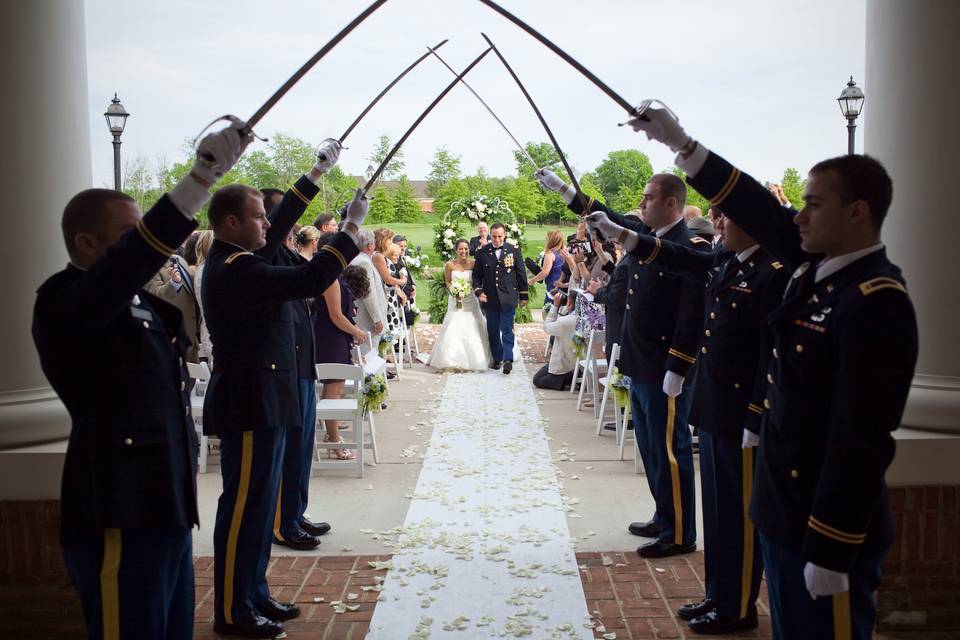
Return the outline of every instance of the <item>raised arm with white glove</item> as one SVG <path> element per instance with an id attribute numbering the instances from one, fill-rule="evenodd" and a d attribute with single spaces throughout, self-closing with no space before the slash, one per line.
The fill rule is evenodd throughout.
<path id="1" fill-rule="evenodd" d="M 648 139 L 655 140 L 664 144 L 679 156 L 677 164 L 689 175 L 695 175 L 703 165 L 708 156 L 708 150 L 691 137 L 680 124 L 676 115 L 661 101 L 657 100 L 651 102 L 659 102 L 664 108 L 649 107 L 643 111 L 641 116 L 630 119 L 627 123 L 636 131 L 643 131 Z"/>
<path id="2" fill-rule="evenodd" d="M 365 219 L 368 210 L 369 204 L 365 191 L 360 187 L 356 191 L 353 199 L 340 210 L 341 220 L 340 228 L 345 233 L 357 244 L 358 248 L 363 249 L 360 245 L 358 234 L 359 229 Z"/>
<path id="3" fill-rule="evenodd" d="M 559 193 L 566 203 L 570 204 L 576 196 L 575 190 L 571 188 L 558 176 L 550 169 L 544 167 L 535 172 L 535 177 L 540 185 L 545 189 L 554 192 Z"/>
<path id="4" fill-rule="evenodd" d="M 196 158 L 190 172 L 179 181 L 170 191 L 168 197 L 183 215 L 192 220 L 196 214 L 209 198 L 209 191 L 213 184 L 233 167 L 254 137 L 247 130 L 246 123 L 235 116 L 227 116 L 231 124 L 223 130 L 206 135 L 197 147 Z"/>
<path id="5" fill-rule="evenodd" d="M 600 211 L 592 213 L 584 218 L 586 223 L 592 234 L 597 234 L 606 239 L 618 241 L 626 252 L 632 251 L 636 246 L 638 242 L 636 232 L 625 228 L 609 219 L 605 212 Z"/>
<path id="6" fill-rule="evenodd" d="M 317 161 L 314 166 L 306 176 L 313 182 L 316 183 L 319 177 L 327 173 L 337 162 L 342 145 L 338 140 L 329 138 L 319 145 L 317 152 Z"/>

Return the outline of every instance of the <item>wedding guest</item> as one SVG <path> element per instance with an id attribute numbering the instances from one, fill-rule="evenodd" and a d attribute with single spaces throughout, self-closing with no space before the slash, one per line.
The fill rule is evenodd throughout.
<path id="1" fill-rule="evenodd" d="M 689 226 L 689 222 L 694 219 L 703 217 L 703 213 L 699 206 L 692 205 L 684 205 L 683 212 L 683 216 L 684 220 Z"/>
<path id="2" fill-rule="evenodd" d="M 357 326 L 372 336 L 372 341 L 361 345 L 361 350 L 365 353 L 378 344 L 380 335 L 384 333 L 387 323 L 387 306 L 385 289 L 383 281 L 378 271 L 373 264 L 373 257 L 375 253 L 375 238 L 373 232 L 367 229 L 361 229 L 358 234 L 359 238 L 358 245 L 360 251 L 351 264 L 359 266 L 364 269 L 367 274 L 370 285 L 370 292 L 368 296 L 358 300 L 356 320 Z M 393 372 L 387 371 L 389 377 L 394 376 Z"/>
<path id="3" fill-rule="evenodd" d="M 713 245 L 716 234 L 716 228 L 714 223 L 710 220 L 704 217 L 696 217 L 687 221 L 687 228 L 697 236 L 705 240 Z"/>
<path id="4" fill-rule="evenodd" d="M 416 297 L 416 286 L 413 275 L 410 270 L 407 264 L 407 260 L 408 242 L 407 238 L 401 235 L 394 236 L 394 241 L 400 248 L 401 252 L 399 261 L 402 271 L 407 277 L 407 283 L 402 289 L 407 298 L 407 303 L 404 308 L 405 319 L 407 327 L 413 326 L 416 315 L 413 311 Z"/>
<path id="5" fill-rule="evenodd" d="M 376 251 L 372 257 L 372 262 L 383 283 L 387 304 L 388 313 L 387 317 L 388 323 L 384 329 L 394 333 L 398 326 L 395 317 L 391 325 L 391 317 L 389 312 L 397 297 L 396 292 L 398 287 L 403 287 L 406 283 L 406 277 L 399 278 L 388 262 L 385 255 L 393 240 L 395 234 L 389 228 L 380 228 L 374 231 Z"/>
<path id="6" fill-rule="evenodd" d="M 387 318 L 387 328 L 395 337 L 405 324 L 404 309 L 406 305 L 406 296 L 401 285 L 387 286 L 387 301 L 388 305 Z M 397 281 L 407 282 L 408 278 L 400 262 L 401 249 L 396 243 L 390 243 L 385 249 L 384 256 L 390 275 Z M 395 343 L 395 349 L 399 345 Z"/>
<path id="7" fill-rule="evenodd" d="M 470 239 L 469 244 L 470 249 L 469 252 L 470 257 L 475 257 L 477 249 L 488 244 L 491 240 L 488 227 L 485 222 L 479 222 L 477 225 L 477 236 Z"/>
<path id="8" fill-rule="evenodd" d="M 203 230 L 199 235 L 195 248 L 195 254 L 196 274 L 194 280 L 197 300 L 202 300 L 202 279 L 205 263 L 214 237 L 212 230 Z M 202 305 L 198 305 L 198 314 L 200 325 L 200 342 L 198 348 L 198 359 L 207 361 L 212 371 L 213 366 L 212 343 L 203 311 Z"/>
<path id="9" fill-rule="evenodd" d="M 551 292 L 560 278 L 564 263 L 564 260 L 560 252 L 564 248 L 563 237 L 559 230 L 552 230 L 547 233 L 546 237 L 544 254 L 540 272 L 528 280 L 530 285 L 544 281 L 546 289 L 544 299 L 544 306 L 551 303 Z"/>
<path id="10" fill-rule="evenodd" d="M 325 213 L 317 216 L 313 226 L 321 233 L 334 233 L 338 230 L 336 218 L 330 214 Z"/>
<path id="11" fill-rule="evenodd" d="M 189 267 L 193 267 L 196 265 L 195 254 L 196 256 L 195 249 L 201 231 L 194 231 L 178 249 L 175 253 L 184 258 L 184 259 Z M 191 270 L 191 275 L 195 275 L 195 270 Z"/>
<path id="12" fill-rule="evenodd" d="M 551 300 L 551 305 L 544 322 L 544 331 L 554 339 L 549 362 L 536 372 L 533 378 L 533 383 L 537 388 L 561 390 L 570 386 L 576 361 L 572 341 L 576 324 L 576 318 L 572 312 L 575 296 L 567 297 L 564 293 L 556 292 Z"/>
<path id="13" fill-rule="evenodd" d="M 198 362 L 198 348 L 200 340 L 199 301 L 195 289 L 194 276 L 185 258 L 175 253 L 170 257 L 168 261 L 150 280 L 144 287 L 147 292 L 175 306 L 181 313 L 188 337 L 187 360 L 191 362 Z"/>
<path id="14" fill-rule="evenodd" d="M 322 233 L 317 227 L 308 225 L 299 229 L 295 235 L 296 250 L 304 259 L 309 260 L 313 258 L 320 246 L 319 242 Z"/>

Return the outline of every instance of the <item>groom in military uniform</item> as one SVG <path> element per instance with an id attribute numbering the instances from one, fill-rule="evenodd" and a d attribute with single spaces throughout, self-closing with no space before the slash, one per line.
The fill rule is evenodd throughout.
<path id="1" fill-rule="evenodd" d="M 528 296 L 522 256 L 518 248 L 511 244 L 505 244 L 505 227 L 496 222 L 491 228 L 491 242 L 479 248 L 476 253 L 476 261 L 473 271 L 473 286 L 485 315 L 488 335 L 493 361 L 490 368 L 499 369 L 502 363 L 504 375 L 512 371 L 514 341 L 513 324 L 517 307 L 526 305 Z"/>

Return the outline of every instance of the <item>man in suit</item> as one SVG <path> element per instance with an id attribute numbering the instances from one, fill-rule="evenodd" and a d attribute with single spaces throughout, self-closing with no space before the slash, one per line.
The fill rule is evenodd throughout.
<path id="1" fill-rule="evenodd" d="M 524 274 L 524 264 L 519 248 L 506 242 L 505 226 L 496 222 L 491 229 L 491 242 L 478 249 L 472 277 L 474 290 L 484 311 L 493 361 L 490 368 L 499 369 L 502 363 L 504 375 L 511 373 L 514 357 L 514 337 L 513 326 L 517 305 L 525 306 L 527 302 L 527 280 Z"/>
<path id="2" fill-rule="evenodd" d="M 884 477 L 896 449 L 891 432 L 898 427 L 907 400 L 918 351 L 917 320 L 900 270 L 887 259 L 879 232 L 892 200 L 893 183 L 882 165 L 873 158 L 852 154 L 822 161 L 810 170 L 804 193 L 805 206 L 796 214 L 756 181 L 689 136 L 669 110 L 652 108 L 629 124 L 678 153 L 677 163 L 694 187 L 793 273 L 780 305 L 769 317 L 773 341 L 756 475 L 750 514 L 760 534 L 769 591 L 774 635 L 779 638 L 872 637 L 876 616 L 875 592 L 881 576 L 881 561 L 892 541 L 892 520 Z"/>
<path id="3" fill-rule="evenodd" d="M 229 185 L 214 193 L 208 213 L 215 237 L 205 264 L 202 302 L 213 345 L 215 367 L 204 400 L 204 433 L 220 437 L 223 484 L 214 527 L 215 587 L 215 633 L 263 638 L 283 633 L 282 622 L 300 615 L 296 604 L 281 604 L 271 597 L 265 575 L 269 559 L 287 428 L 299 426 L 303 418 L 300 406 L 294 322 L 288 301 L 310 297 L 332 284 L 357 252 L 356 233 L 367 212 L 367 201 L 360 189 L 345 212 L 344 230 L 305 264 L 279 267 L 255 251 L 280 244 L 318 190 L 313 171 L 293 184 L 273 213 L 279 223 L 274 234 L 267 235 L 271 228 L 259 190 L 243 185 Z"/>
<path id="4" fill-rule="evenodd" d="M 478 249 L 485 246 L 491 242 L 491 236 L 489 232 L 487 224 L 484 221 L 477 224 L 477 235 L 469 240 L 469 254 L 471 257 L 475 257 Z"/>
<path id="5" fill-rule="evenodd" d="M 372 256 L 375 251 L 375 238 L 373 233 L 366 229 L 361 229 L 358 235 L 359 239 L 358 246 L 360 250 L 351 263 L 361 267 L 366 271 L 370 283 L 369 294 L 364 298 L 356 301 L 357 311 L 355 322 L 360 329 L 371 334 L 372 340 L 359 346 L 365 354 L 379 344 L 379 337 L 384 331 L 387 324 L 387 302 L 383 280 L 372 262 Z"/>
<path id="6" fill-rule="evenodd" d="M 183 317 L 188 339 L 187 358 L 189 362 L 198 362 L 198 347 L 200 340 L 200 316 L 199 305 L 194 288 L 193 279 L 185 259 L 175 253 L 169 260 L 150 280 L 143 288 L 148 292 L 172 304 L 179 309 Z"/>
<path id="7" fill-rule="evenodd" d="M 118 191 L 90 188 L 74 196 L 63 211 L 62 228 L 70 264 L 40 286 L 34 310 L 33 335 L 44 373 L 70 413 L 72 425 L 62 478 L 60 538 L 66 570 L 81 599 L 90 638 L 190 638 L 193 632 L 194 588 L 191 528 L 199 524 L 196 483 L 197 441 L 192 417 L 185 358 L 187 337 L 178 308 L 141 289 L 196 227 L 195 215 L 209 197 L 209 187 L 232 167 L 252 138 L 240 133 L 246 125 L 239 121 L 201 141 L 192 170 L 143 216 L 133 199 Z"/>
<path id="8" fill-rule="evenodd" d="M 631 378 L 631 406 L 638 449 L 643 460 L 649 486 L 656 503 L 656 511 L 651 521 L 631 523 L 627 529 L 633 534 L 658 539 L 637 549 L 641 557 L 662 557 L 691 552 L 696 549 L 695 494 L 691 434 L 687 423 L 691 396 L 687 372 L 695 361 L 702 329 L 703 285 L 651 265 L 649 261 L 636 260 L 629 274 L 619 370 Z M 603 210 L 615 223 L 636 232 L 710 252 L 709 243 L 691 233 L 683 221 L 682 214 L 686 193 L 683 181 L 671 174 L 655 174 L 646 185 L 640 205 L 641 221 L 616 214 L 591 198 L 585 198 L 587 210 Z M 581 199 L 549 169 L 541 169 L 536 176 L 545 188 L 558 192 L 575 212 L 584 213 Z"/>

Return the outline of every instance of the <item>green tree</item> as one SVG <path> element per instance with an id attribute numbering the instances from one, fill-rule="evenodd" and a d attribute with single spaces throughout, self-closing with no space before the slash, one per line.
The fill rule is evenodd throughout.
<path id="1" fill-rule="evenodd" d="M 382 224 L 388 223 L 396 221 L 396 214 L 392 198 L 390 193 L 384 186 L 380 185 L 375 188 L 369 207 L 368 216 L 369 221 L 373 223 Z"/>
<path id="2" fill-rule="evenodd" d="M 355 177 L 346 175 L 339 166 L 334 166 L 329 172 L 321 177 L 318 183 L 320 190 L 317 196 L 308 208 L 308 213 L 316 212 L 311 220 L 321 213 L 335 213 L 353 198 L 355 190 L 361 186 Z M 308 217 L 306 213 L 303 217 Z"/>
<path id="3" fill-rule="evenodd" d="M 393 146 L 389 135 L 383 134 L 379 138 L 371 154 L 367 159 L 374 168 L 378 167 L 387 156 Z M 405 164 L 403 157 L 403 152 L 401 147 L 395 154 L 385 168 L 383 172 L 383 178 L 391 180 L 396 179 L 404 173 Z"/>
<path id="4" fill-rule="evenodd" d="M 613 203 L 621 191 L 622 187 L 626 186 L 630 191 L 624 192 L 623 198 L 629 193 L 636 193 L 637 188 L 642 193 L 643 188 L 653 174 L 652 166 L 648 157 L 642 152 L 632 149 L 611 151 L 594 172 L 596 182 L 604 197 L 604 202 Z M 633 209 L 638 201 L 627 207 Z"/>
<path id="5" fill-rule="evenodd" d="M 442 189 L 450 180 L 460 178 L 462 174 L 461 167 L 461 156 L 450 153 L 445 146 L 437 149 L 430 163 L 431 170 L 427 178 L 428 182 L 426 190 L 428 195 L 433 198 L 437 197 Z"/>
<path id="6" fill-rule="evenodd" d="M 519 220 L 524 223 L 538 221 L 542 218 L 545 211 L 545 198 L 534 179 L 524 176 L 500 181 L 493 193 L 507 202 Z"/>
<path id="7" fill-rule="evenodd" d="M 803 191 L 806 184 L 806 180 L 802 179 L 798 170 L 794 168 L 787 168 L 784 172 L 781 182 L 781 186 L 786 196 L 790 201 L 794 208 L 800 210 L 803 206 Z"/>
<path id="8" fill-rule="evenodd" d="M 686 204 L 696 206 L 705 214 L 706 214 L 711 205 L 710 202 L 686 182 L 686 175 L 679 167 L 672 167 L 669 172 L 684 180 L 686 188 Z"/>
<path id="9" fill-rule="evenodd" d="M 467 186 L 461 178 L 455 178 L 450 180 L 440 189 L 433 202 L 433 212 L 440 216 L 445 215 L 454 201 L 467 197 L 471 193 Z"/>
<path id="10" fill-rule="evenodd" d="M 416 199 L 414 191 L 405 175 L 399 177 L 396 187 L 392 194 L 392 203 L 395 210 L 395 222 L 418 222 L 421 215 L 420 202 Z"/>
<path id="11" fill-rule="evenodd" d="M 517 150 L 513 151 L 517 169 L 517 175 L 521 176 L 526 175 L 531 175 L 539 168 L 545 167 L 549 168 L 565 179 L 566 174 L 560 158 L 552 144 L 548 142 L 527 142 L 524 147 L 537 166 L 536 168 L 532 167 L 524 154 Z"/>

